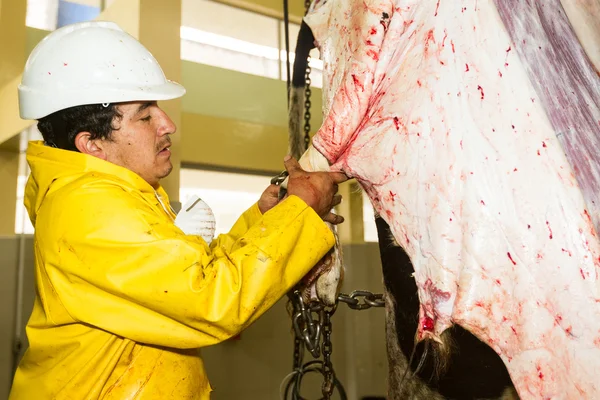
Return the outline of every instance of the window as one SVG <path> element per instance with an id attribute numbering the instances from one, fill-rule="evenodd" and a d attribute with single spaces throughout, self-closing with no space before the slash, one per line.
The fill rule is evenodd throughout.
<path id="1" fill-rule="evenodd" d="M 287 79 L 284 27 L 283 21 L 209 0 L 184 0 L 182 4 L 181 57 L 185 60 L 270 78 L 283 80 Z M 315 49 L 311 54 L 311 81 L 314 86 L 322 88 L 322 63 L 319 59 L 319 52 Z M 294 56 L 293 51 L 299 31 L 299 25 L 290 23 L 290 61 L 293 66 Z"/>
<path id="2" fill-rule="evenodd" d="M 364 191 L 362 192 L 363 198 L 363 218 L 364 234 L 364 238 L 365 242 L 378 242 L 377 229 L 374 216 L 374 210 L 370 200 Z"/>
<path id="3" fill-rule="evenodd" d="M 17 188 L 17 201 L 16 206 L 15 229 L 15 234 L 34 234 L 34 228 L 30 221 L 28 213 L 24 205 L 24 196 L 25 186 L 30 173 L 30 170 L 26 160 L 26 150 L 29 141 L 36 140 L 44 140 L 34 124 L 20 134 L 20 145 L 19 166 Z"/>
<path id="4" fill-rule="evenodd" d="M 216 230 L 215 237 L 223 233 L 227 233 L 242 213 L 255 203 L 270 183 L 270 177 L 235 173 L 217 172 L 182 168 L 180 172 L 180 201 L 183 205 L 191 196 L 196 195 L 209 205 L 215 215 L 216 223 Z"/>
<path id="5" fill-rule="evenodd" d="M 58 16 L 59 0 L 27 0 L 26 25 L 33 28 L 50 31 L 55 30 L 57 26 Z"/>

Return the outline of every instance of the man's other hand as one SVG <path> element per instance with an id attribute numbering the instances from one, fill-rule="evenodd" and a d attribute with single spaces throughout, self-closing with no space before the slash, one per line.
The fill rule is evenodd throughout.
<path id="1" fill-rule="evenodd" d="M 261 213 L 264 214 L 276 205 L 278 202 L 279 186 L 271 184 L 262 194 L 258 202 L 258 206 Z"/>

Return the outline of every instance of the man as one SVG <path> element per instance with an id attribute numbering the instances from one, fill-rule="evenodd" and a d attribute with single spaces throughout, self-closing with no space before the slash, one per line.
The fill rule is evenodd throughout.
<path id="1" fill-rule="evenodd" d="M 290 174 L 288 196 L 277 205 L 276 188 L 269 187 L 258 202 L 242 215 L 229 234 L 219 236 L 209 245 L 199 236 L 186 235 L 173 223 L 175 216 L 159 181 L 171 172 L 170 137 L 176 126 L 155 102 L 183 96 L 183 87 L 167 80 L 155 59 L 141 44 L 112 23 L 94 22 L 66 26 L 52 33 L 34 49 L 27 63 L 19 91 L 21 117 L 36 120 L 45 142 L 31 142 L 26 156 L 32 172 L 26 188 L 25 203 L 35 230 L 36 299 L 27 330 L 30 345 L 16 373 L 10 399 L 209 399 L 211 389 L 197 349 L 226 340 L 246 328 L 296 284 L 334 245 L 334 237 L 322 219 L 335 223 L 342 222 L 328 211 L 340 200 L 335 194 L 338 184 L 348 178 L 338 173 L 304 173 L 294 159 L 286 158 L 285 165 Z"/>

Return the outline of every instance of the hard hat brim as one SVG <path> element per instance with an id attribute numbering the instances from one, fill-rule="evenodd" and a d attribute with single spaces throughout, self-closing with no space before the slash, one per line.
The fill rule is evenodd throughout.
<path id="1" fill-rule="evenodd" d="M 98 88 L 93 87 L 75 90 L 64 87 L 58 97 L 56 91 L 51 98 L 46 92 L 41 92 L 23 85 L 19 85 L 19 110 L 21 118 L 27 120 L 38 120 L 55 112 L 76 106 L 92 104 L 119 103 L 138 101 L 164 101 L 182 97 L 186 92 L 185 88 L 179 84 L 172 81 L 168 81 L 161 85 L 144 87 L 144 86 L 114 88 L 108 89 L 106 87 Z"/>

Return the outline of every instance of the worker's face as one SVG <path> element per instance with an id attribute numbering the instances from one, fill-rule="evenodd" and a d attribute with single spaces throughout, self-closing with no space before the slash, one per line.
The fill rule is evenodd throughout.
<path id="1" fill-rule="evenodd" d="M 154 187 L 158 186 L 159 180 L 168 176 L 173 167 L 170 158 L 171 134 L 175 133 L 177 127 L 167 115 L 155 102 L 131 102 L 121 104 L 117 107 L 122 115 L 121 120 L 113 123 L 120 128 L 112 132 L 111 139 L 102 143 L 104 153 L 107 161 L 124 167 L 136 173 Z"/>

